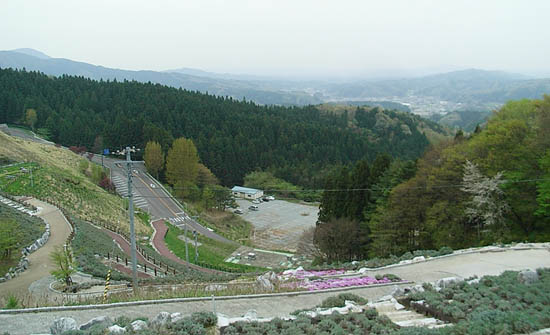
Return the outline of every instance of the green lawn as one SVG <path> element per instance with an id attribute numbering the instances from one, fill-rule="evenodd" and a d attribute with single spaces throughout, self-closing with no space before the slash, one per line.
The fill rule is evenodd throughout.
<path id="1" fill-rule="evenodd" d="M 232 245 L 213 240 L 209 238 L 199 235 L 198 242 L 201 244 L 198 248 L 199 256 L 197 265 L 208 267 L 230 272 L 249 272 L 264 271 L 265 269 L 257 267 L 243 265 L 239 264 L 227 263 L 224 260 L 239 247 L 236 245 Z M 168 223 L 169 229 L 165 237 L 165 241 L 168 247 L 175 255 L 184 260 L 186 259 L 185 248 L 185 243 L 178 236 L 183 235 L 184 231 Z M 195 263 L 195 251 L 192 233 L 188 230 L 188 239 L 189 243 L 188 247 L 189 255 L 189 259 L 191 263 Z"/>
<path id="2" fill-rule="evenodd" d="M 43 221 L 36 217 L 32 217 L 8 206 L 0 203 L 0 219 L 13 220 L 18 224 L 17 233 L 17 247 L 13 250 L 10 258 L 6 259 L 0 258 L 0 277 L 2 276 L 8 271 L 10 267 L 16 266 L 22 256 L 20 251 L 24 247 L 28 247 L 37 239 L 41 237 L 45 230 L 45 225 Z M 3 255 L 4 250 L 0 250 L 0 257 Z"/>

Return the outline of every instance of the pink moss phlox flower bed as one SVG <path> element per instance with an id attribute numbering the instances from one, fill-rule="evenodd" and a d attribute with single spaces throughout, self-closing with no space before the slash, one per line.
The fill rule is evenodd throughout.
<path id="1" fill-rule="evenodd" d="M 375 278 L 366 276 L 364 277 L 340 278 L 335 278 L 325 279 L 310 281 L 304 281 L 296 282 L 285 284 L 285 286 L 297 288 L 303 288 L 312 291 L 345 287 L 365 286 L 377 284 L 385 284 L 392 283 L 391 279 L 383 278 L 379 280 Z"/>
<path id="2" fill-rule="evenodd" d="M 343 270 L 321 270 L 317 271 L 311 270 L 312 271 L 302 270 L 298 270 L 293 275 L 295 278 L 302 279 L 309 277 L 321 277 L 339 275 L 343 274 L 347 271 Z"/>

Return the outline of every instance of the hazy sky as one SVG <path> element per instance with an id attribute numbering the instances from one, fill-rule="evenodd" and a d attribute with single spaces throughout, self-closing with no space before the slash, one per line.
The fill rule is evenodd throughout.
<path id="1" fill-rule="evenodd" d="M 550 0 L 448 0 L 404 0 L 400 1 L 380 0 L 249 0 L 177 0 L 173 1 L 109 0 L 0 0 L 0 50 L 28 47 L 39 50 L 53 57 L 60 57 L 116 68 L 161 70 L 185 67 L 221 72 L 292 75 L 358 75 L 400 71 L 411 72 L 474 68 L 550 74 Z"/>

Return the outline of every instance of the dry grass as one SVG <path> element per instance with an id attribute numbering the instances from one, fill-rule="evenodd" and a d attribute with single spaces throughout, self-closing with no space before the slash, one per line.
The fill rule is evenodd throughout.
<path id="1" fill-rule="evenodd" d="M 129 225 L 128 217 L 124 207 L 123 199 L 116 195 L 108 193 L 96 185 L 79 170 L 79 162 L 85 158 L 63 148 L 31 142 L 9 136 L 0 131 L 0 156 L 4 156 L 20 162 L 36 162 L 42 167 L 35 173 L 34 180 L 35 184 L 33 188 L 23 188 L 20 195 L 27 195 L 50 200 L 61 205 L 66 210 L 81 219 L 94 222 L 103 221 L 114 223 L 120 222 L 123 229 L 128 229 Z M 144 235 L 149 232 L 149 227 L 137 220 L 135 229 Z"/>

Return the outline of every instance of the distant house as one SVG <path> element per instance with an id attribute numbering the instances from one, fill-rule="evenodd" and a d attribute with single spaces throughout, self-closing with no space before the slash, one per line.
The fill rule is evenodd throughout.
<path id="1" fill-rule="evenodd" d="M 263 192 L 264 191 L 255 189 L 238 186 L 234 186 L 232 189 L 233 196 L 238 197 L 236 198 L 251 199 L 257 199 L 263 196 Z"/>

